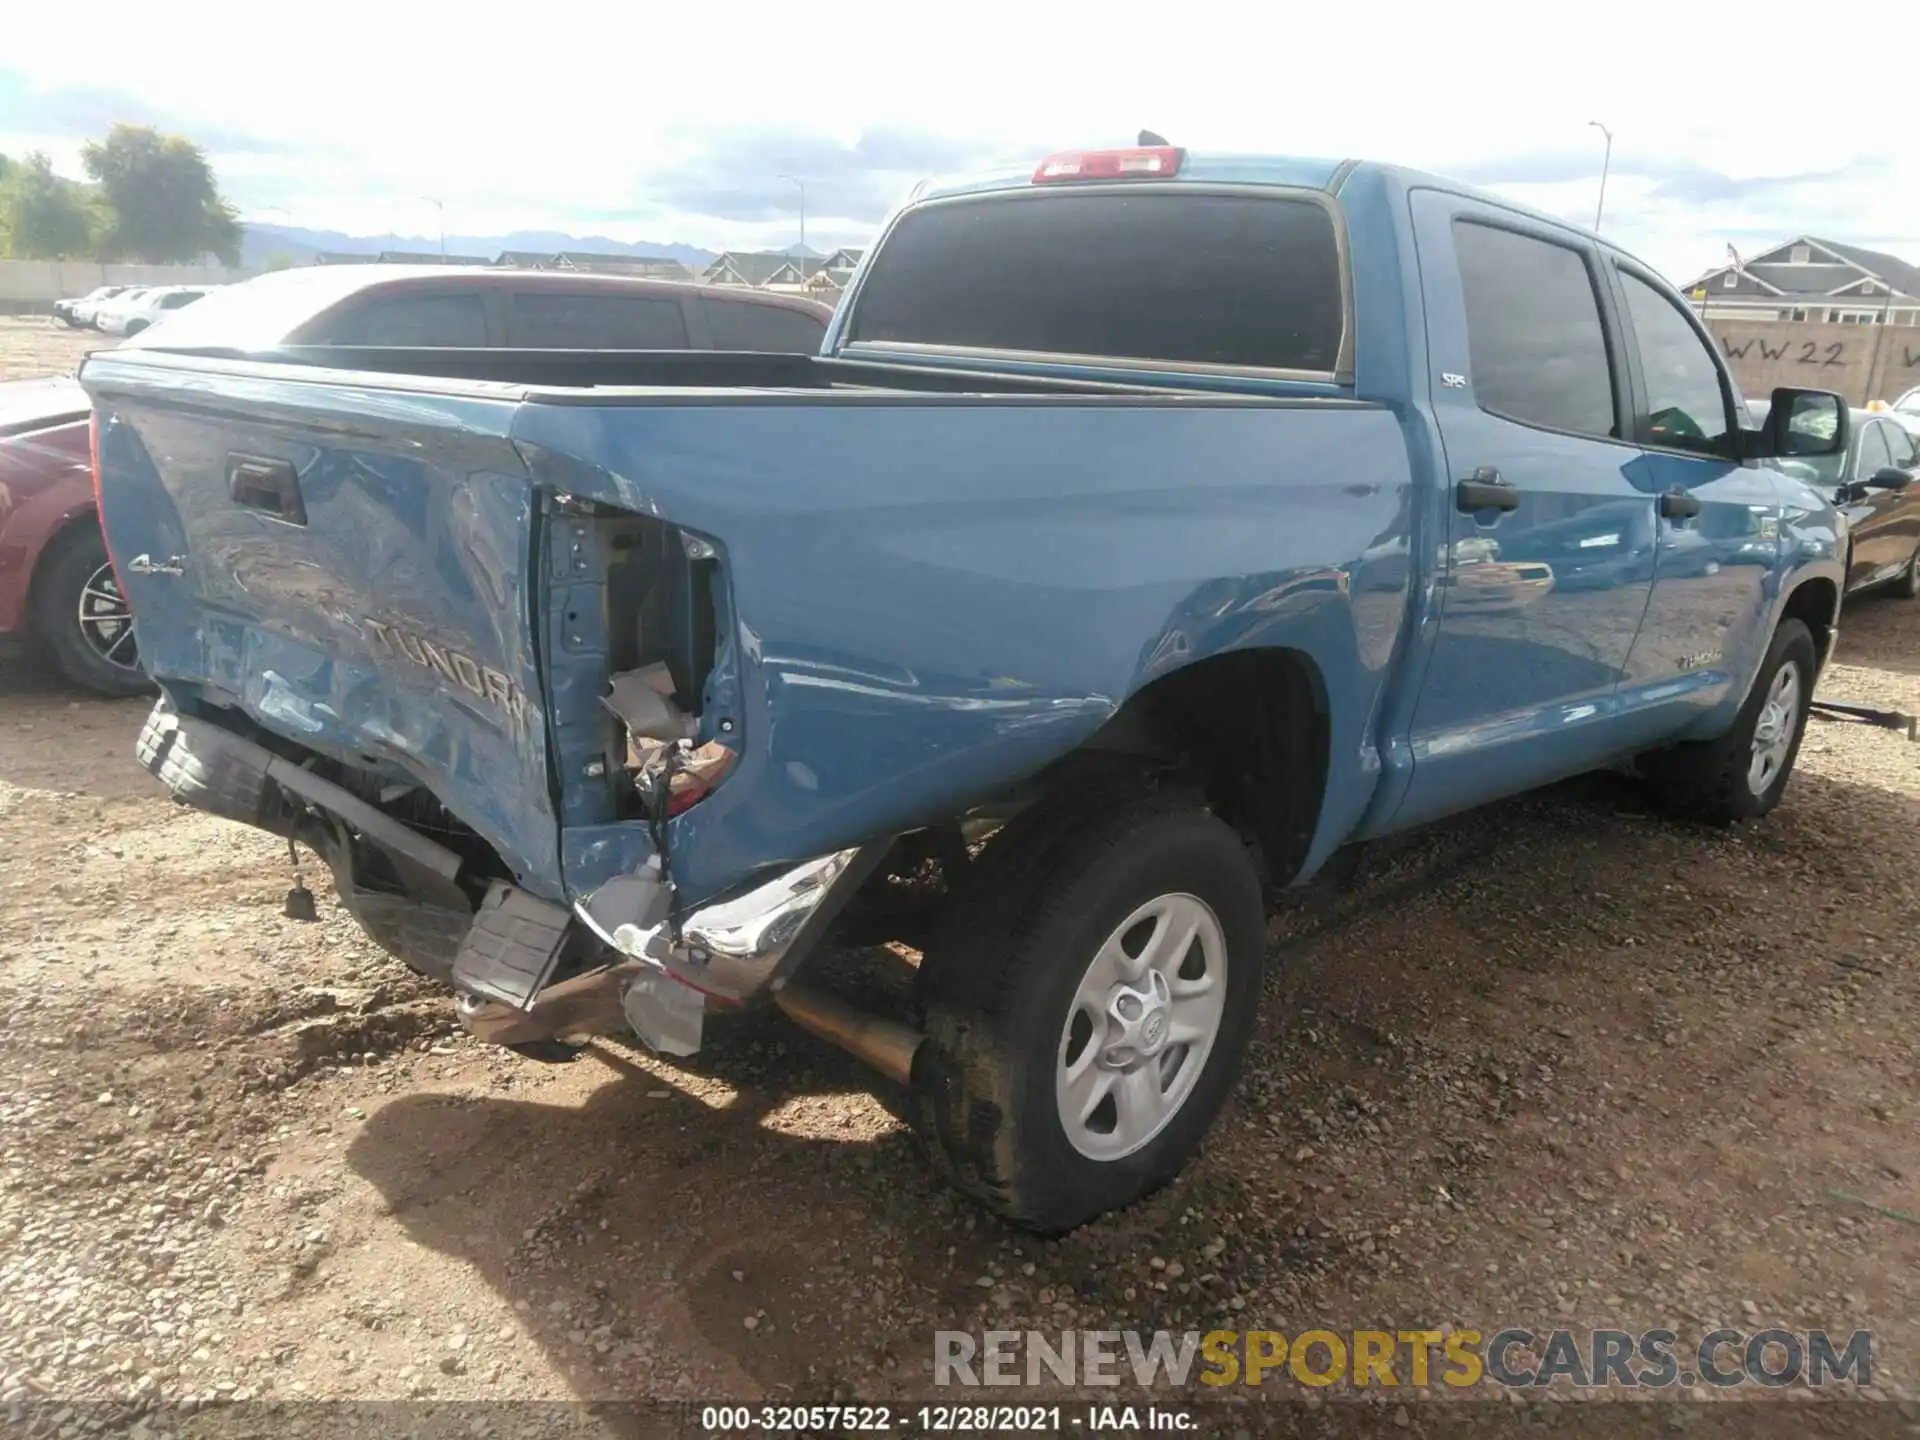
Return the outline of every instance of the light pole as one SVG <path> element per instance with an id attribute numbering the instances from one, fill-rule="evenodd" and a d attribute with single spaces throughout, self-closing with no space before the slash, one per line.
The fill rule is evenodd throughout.
<path id="1" fill-rule="evenodd" d="M 423 202 L 434 205 L 439 213 L 440 243 L 440 252 L 443 262 L 446 256 L 446 234 L 443 201 L 430 197 L 420 197 Z"/>
<path id="2" fill-rule="evenodd" d="M 805 236 L 806 203 L 804 182 L 794 177 L 782 174 L 776 178 L 795 184 L 799 192 L 799 220 L 801 257 L 799 257 L 801 274 L 804 282 L 805 274 L 804 265 L 806 244 Z"/>
<path id="3" fill-rule="evenodd" d="M 1599 195 L 1596 207 L 1595 230 L 1599 233 L 1604 206 L 1606 183 L 1610 166 L 1612 134 L 1609 128 L 1600 121 L 1588 121 L 1590 127 L 1599 129 L 1605 138 L 1605 148 L 1600 180 Z"/>

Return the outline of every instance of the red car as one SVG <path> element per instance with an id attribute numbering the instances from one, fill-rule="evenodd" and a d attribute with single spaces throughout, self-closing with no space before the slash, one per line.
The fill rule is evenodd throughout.
<path id="1" fill-rule="evenodd" d="M 88 398 L 71 378 L 0 382 L 0 644 L 12 648 L 29 641 L 67 678 L 103 694 L 128 695 L 150 688 L 140 666 L 130 614 L 110 565 L 98 525 L 91 473 Z"/>

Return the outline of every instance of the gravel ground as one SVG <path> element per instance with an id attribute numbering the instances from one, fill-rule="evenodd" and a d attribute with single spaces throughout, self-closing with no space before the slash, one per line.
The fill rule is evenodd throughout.
<path id="1" fill-rule="evenodd" d="M 50 316 L 0 316 L 0 381 L 71 373 L 88 350 L 109 347 L 116 343 L 115 338 L 89 330 L 72 329 Z"/>
<path id="2" fill-rule="evenodd" d="M 1920 744 L 1854 724 L 1815 722 L 1785 805 L 1766 824 L 1716 832 L 1657 818 L 1627 780 L 1593 776 L 1383 846 L 1349 889 L 1318 885 L 1274 919 L 1275 963 L 1243 1084 L 1204 1152 L 1172 1188 L 1052 1242 L 1012 1232 L 948 1193 L 920 1161 L 888 1085 L 770 1013 L 711 1027 L 709 1050 L 685 1065 L 603 1041 L 569 1064 L 542 1065 L 474 1043 L 451 1025 L 446 1004 L 364 941 L 322 885 L 318 925 L 284 919 L 285 852 L 263 836 L 170 805 L 130 758 L 144 703 L 79 699 L 32 670 L 0 674 L 0 1332 L 0 1406 L 71 1404 L 69 1429 L 244 1400 L 927 1399 L 935 1329 L 1622 1327 L 1873 1330 L 1876 1434 L 1909 1433 L 1920 1376 L 1920 1076 L 1914 1043 L 1920 992 L 1909 939 L 1920 916 Z M 1920 605 L 1869 599 L 1854 606 L 1822 693 L 1920 711 Z M 1421 1434 L 1449 1392 L 1401 1387 L 1343 1407 Z M 47 326 L 34 345 L 84 347 Z M 0 321 L 0 348 L 32 326 Z"/>

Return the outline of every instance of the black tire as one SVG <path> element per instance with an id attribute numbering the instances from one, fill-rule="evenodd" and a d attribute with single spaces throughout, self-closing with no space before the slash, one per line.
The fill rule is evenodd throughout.
<path id="1" fill-rule="evenodd" d="M 936 1161 L 957 1185 L 1011 1222 L 1055 1234 L 1144 1196 L 1171 1179 L 1199 1144 L 1231 1091 L 1256 1012 L 1265 946 L 1265 909 L 1260 878 L 1243 840 L 1186 791 L 1143 792 L 1139 781 L 1041 801 L 995 836 L 923 959 L 919 1000 L 927 1039 L 914 1059 L 913 1096 L 917 1127 Z M 1113 1159 L 1090 1159 L 1067 1137 L 1054 1090 L 1081 979 L 1099 948 L 1140 906 L 1166 896 L 1197 897 L 1217 920 L 1225 952 L 1225 997 L 1210 1050 L 1186 1094 L 1143 1147 Z"/>
<path id="2" fill-rule="evenodd" d="M 1920 547 L 1910 558 L 1907 566 L 1891 587 L 1892 593 L 1902 599 L 1920 599 Z"/>
<path id="3" fill-rule="evenodd" d="M 1817 650 L 1807 625 L 1796 619 L 1786 619 L 1778 627 L 1747 698 L 1729 732 L 1714 741 L 1682 744 L 1641 758 L 1640 769 L 1653 783 L 1656 795 L 1675 814 L 1720 825 L 1764 816 L 1777 805 L 1789 781 L 1804 733 L 1817 672 Z M 1792 716 L 1793 731 L 1777 768 L 1756 788 L 1753 773 L 1756 733 L 1783 670 L 1790 665 L 1798 667 L 1798 693 Z"/>
<path id="4" fill-rule="evenodd" d="M 102 597 L 119 593 L 109 565 L 106 548 L 96 524 L 88 521 L 73 525 L 53 541 L 36 566 L 31 599 L 31 631 L 43 654 L 66 679 L 100 694 L 117 697 L 149 693 L 154 688 L 138 663 L 137 643 L 131 632 L 131 620 L 123 619 L 108 633 L 108 620 L 97 617 L 90 626 L 80 618 L 83 603 L 106 615 L 109 609 Z"/>

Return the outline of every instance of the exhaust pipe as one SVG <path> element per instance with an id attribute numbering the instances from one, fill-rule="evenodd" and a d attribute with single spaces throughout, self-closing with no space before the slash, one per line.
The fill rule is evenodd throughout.
<path id="1" fill-rule="evenodd" d="M 790 1018 L 813 1034 L 850 1053 L 901 1085 L 909 1084 L 914 1056 L 925 1036 L 905 1024 L 866 1012 L 830 994 L 790 981 L 776 990 L 775 1001 Z"/>

